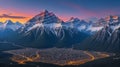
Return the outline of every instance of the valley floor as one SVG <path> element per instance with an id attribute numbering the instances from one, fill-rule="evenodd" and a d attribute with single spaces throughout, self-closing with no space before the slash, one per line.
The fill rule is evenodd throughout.
<path id="1" fill-rule="evenodd" d="M 67 65 L 76 65 L 85 64 L 87 62 L 93 61 L 97 59 L 105 58 L 116 55 L 112 53 L 101 52 L 89 51 L 76 50 L 72 49 L 68 48 L 70 49 L 64 48 L 56 48 L 42 49 L 30 48 L 26 48 L 24 49 L 20 49 L 14 50 L 4 51 L 4 53 L 12 54 L 13 55 L 10 59 L 13 61 L 18 63 L 19 64 L 26 64 L 28 62 L 37 62 L 48 63 L 62 66 Z"/>

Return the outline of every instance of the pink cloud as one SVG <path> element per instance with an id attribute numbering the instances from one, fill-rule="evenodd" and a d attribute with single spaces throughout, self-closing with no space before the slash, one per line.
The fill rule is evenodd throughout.
<path id="1" fill-rule="evenodd" d="M 1 16 L 0 14 L 0 18 L 10 18 L 19 19 L 23 19 L 27 17 L 22 16 L 13 16 L 6 14 L 2 14 Z"/>

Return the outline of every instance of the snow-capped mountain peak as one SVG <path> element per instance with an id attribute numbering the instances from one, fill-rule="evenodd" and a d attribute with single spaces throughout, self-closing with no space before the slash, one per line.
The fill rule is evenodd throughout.
<path id="1" fill-rule="evenodd" d="M 71 17 L 69 21 L 67 22 L 79 22 L 80 20 L 80 19 L 72 17 Z"/>
<path id="2" fill-rule="evenodd" d="M 44 16 L 50 13 L 46 10 L 45 10 L 43 11 L 38 15 L 43 16 Z"/>
<path id="3" fill-rule="evenodd" d="M 53 13 L 51 12 L 46 11 L 48 10 L 44 10 L 44 11 L 34 17 L 27 22 L 29 22 L 32 24 L 39 23 L 49 24 L 50 23 L 55 23 L 59 22 L 60 19 Z M 28 24 L 29 24 L 30 23 L 28 23 Z"/>
<path id="4" fill-rule="evenodd" d="M 9 29 L 15 31 L 21 27 L 23 25 L 19 22 L 17 22 L 15 23 L 10 20 L 8 20 L 6 21 L 0 25 L 0 30 L 4 30 L 3 31 L 7 29 Z"/>
<path id="5" fill-rule="evenodd" d="M 6 20 L 4 24 L 7 25 L 13 25 L 14 23 L 10 20 Z"/>
<path id="6" fill-rule="evenodd" d="M 21 23 L 17 21 L 17 22 L 14 23 L 17 25 L 23 25 Z"/>

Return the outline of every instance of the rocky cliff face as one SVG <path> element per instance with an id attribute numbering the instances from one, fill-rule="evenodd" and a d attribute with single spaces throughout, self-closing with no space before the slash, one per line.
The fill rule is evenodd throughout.
<path id="1" fill-rule="evenodd" d="M 120 52 L 120 22 L 119 17 L 115 16 L 112 16 L 110 17 L 108 23 L 106 20 L 107 23 L 102 30 L 99 31 L 94 35 L 89 38 L 82 43 L 78 45 L 80 46 L 78 47 L 74 47 L 78 49 L 92 50 L 103 51 L 116 52 Z"/>

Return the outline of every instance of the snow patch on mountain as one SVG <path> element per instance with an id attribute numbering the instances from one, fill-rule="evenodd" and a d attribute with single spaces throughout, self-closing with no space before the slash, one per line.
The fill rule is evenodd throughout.
<path id="1" fill-rule="evenodd" d="M 43 27 L 45 26 L 41 23 L 38 23 L 34 25 L 27 30 L 29 31 L 38 27 L 38 28 Z"/>
<path id="2" fill-rule="evenodd" d="M 82 25 L 78 27 L 78 30 L 81 31 L 86 29 L 86 25 Z"/>
<path id="3" fill-rule="evenodd" d="M 114 31 L 119 28 L 120 28 L 120 24 L 119 24 L 115 26 L 110 26 L 110 28 Z"/>
<path id="4" fill-rule="evenodd" d="M 98 27 L 89 26 L 87 29 L 88 31 L 92 31 L 92 32 L 101 30 L 103 27 L 104 26 Z"/>

